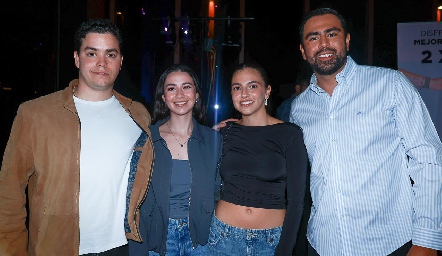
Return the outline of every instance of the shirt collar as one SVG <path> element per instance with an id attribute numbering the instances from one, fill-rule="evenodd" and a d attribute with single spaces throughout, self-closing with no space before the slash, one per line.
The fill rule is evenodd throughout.
<path id="1" fill-rule="evenodd" d="M 348 84 L 344 81 L 348 81 L 354 69 L 357 65 L 355 61 L 349 56 L 347 56 L 347 61 L 342 71 L 340 72 L 336 75 L 336 79 L 338 83 L 338 87 L 340 85 L 348 86 Z M 318 86 L 317 82 L 317 78 L 315 74 L 313 73 L 312 77 L 310 82 L 312 90 L 316 92 L 316 93 L 323 92 L 323 89 Z"/>

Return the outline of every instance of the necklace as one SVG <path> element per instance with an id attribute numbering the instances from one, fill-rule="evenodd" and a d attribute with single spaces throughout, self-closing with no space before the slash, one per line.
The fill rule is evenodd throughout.
<path id="1" fill-rule="evenodd" d="M 171 130 L 170 126 L 169 125 L 167 121 L 166 124 L 169 130 L 173 137 L 178 143 L 182 148 L 188 141 L 187 139 L 184 143 L 182 143 L 176 138 L 174 134 Z"/>

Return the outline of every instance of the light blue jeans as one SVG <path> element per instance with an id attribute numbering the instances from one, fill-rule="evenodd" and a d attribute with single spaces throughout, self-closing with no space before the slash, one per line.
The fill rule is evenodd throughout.
<path id="1" fill-rule="evenodd" d="M 279 243 L 282 227 L 278 227 L 269 229 L 247 229 L 231 226 L 223 222 L 213 215 L 208 244 L 209 246 L 209 255 L 218 256 L 273 256 L 277 245 Z"/>
<path id="2" fill-rule="evenodd" d="M 166 246 L 167 249 L 166 256 L 209 256 L 208 248 L 207 243 L 205 246 L 199 245 L 195 248 L 192 248 L 192 242 L 191 244 L 190 234 L 188 226 L 188 218 L 182 219 L 169 219 Z M 160 254 L 149 250 L 149 256 L 159 256 Z"/>

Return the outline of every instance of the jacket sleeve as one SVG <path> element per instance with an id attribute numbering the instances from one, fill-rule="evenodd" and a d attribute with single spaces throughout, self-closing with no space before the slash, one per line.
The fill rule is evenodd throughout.
<path id="1" fill-rule="evenodd" d="M 26 225 L 27 214 L 26 205 L 26 189 L 28 184 L 28 180 L 33 171 L 33 156 L 30 145 L 28 127 L 24 124 L 23 113 L 26 113 L 20 105 L 17 115 L 14 119 L 9 139 L 4 154 L 0 174 L 0 255 L 26 255 L 28 231 Z"/>
<path id="2" fill-rule="evenodd" d="M 296 244 L 297 236 L 303 214 L 304 206 L 305 194 L 307 187 L 308 160 L 307 153 L 303 140 L 302 132 L 299 128 L 294 131 L 294 135 L 292 140 L 287 147 L 286 156 L 286 161 L 287 183 L 286 187 L 287 201 L 287 208 L 279 243 L 275 251 L 275 255 L 282 256 L 291 255 Z"/>
<path id="3" fill-rule="evenodd" d="M 217 204 L 220 198 L 221 186 L 221 178 L 219 170 L 220 165 L 221 161 L 222 147 L 223 143 L 222 142 L 222 137 L 220 133 L 218 132 L 216 132 L 215 140 L 216 142 L 217 147 L 216 148 L 216 158 L 217 162 L 216 166 L 215 187 L 215 205 Z"/>
<path id="4" fill-rule="evenodd" d="M 140 233 L 142 241 L 143 242 L 138 242 L 130 239 L 128 240 L 129 248 L 129 255 L 132 256 L 146 256 L 149 254 L 148 243 L 146 235 L 146 226 L 144 222 L 144 218 L 142 215 L 140 218 Z"/>

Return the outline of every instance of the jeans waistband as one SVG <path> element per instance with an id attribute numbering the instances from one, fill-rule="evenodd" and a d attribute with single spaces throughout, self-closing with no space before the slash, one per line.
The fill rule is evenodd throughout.
<path id="1" fill-rule="evenodd" d="M 171 226 L 175 226 L 177 227 L 186 225 L 187 227 L 188 223 L 188 218 L 181 218 L 179 219 L 169 218 L 168 225 Z"/>
<path id="2" fill-rule="evenodd" d="M 282 230 L 282 226 L 268 229 L 250 229 L 235 227 L 227 224 L 218 219 L 214 214 L 212 220 L 213 224 L 212 226 L 217 229 L 221 232 L 232 234 L 239 238 L 239 237 L 246 238 L 246 239 L 251 237 L 262 238 L 266 238 L 273 237 L 276 235 L 280 234 Z"/>

